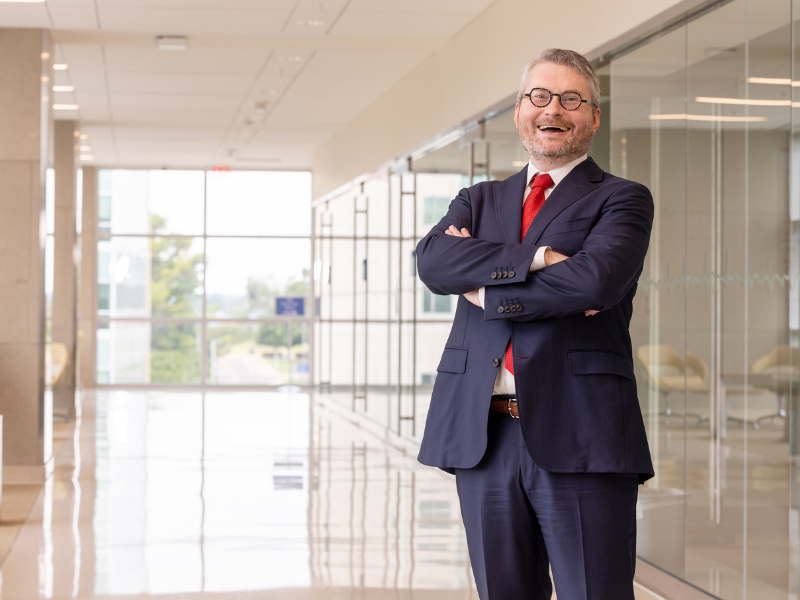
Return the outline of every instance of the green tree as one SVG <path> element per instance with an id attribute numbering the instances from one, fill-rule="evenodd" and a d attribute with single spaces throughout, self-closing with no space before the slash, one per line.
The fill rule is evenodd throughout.
<path id="1" fill-rule="evenodd" d="M 202 255 L 191 251 L 191 238 L 160 237 L 151 239 L 152 272 L 151 281 L 151 311 L 153 316 L 164 317 L 186 317 L 195 315 L 193 302 L 197 297 L 196 291 L 200 285 L 200 274 L 202 267 Z M 183 382 L 200 381 L 200 363 L 197 348 L 197 329 L 194 323 L 154 323 L 152 329 L 151 352 L 151 382 Z M 157 234 L 166 227 L 166 219 L 154 213 L 151 217 L 151 230 Z"/>

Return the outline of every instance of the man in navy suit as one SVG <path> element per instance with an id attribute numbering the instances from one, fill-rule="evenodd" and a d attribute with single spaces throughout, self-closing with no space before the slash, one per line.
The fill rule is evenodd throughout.
<path id="1" fill-rule="evenodd" d="M 488 181 L 460 191 L 443 219 L 417 244 L 418 275 L 433 293 L 460 295 L 453 325 L 439 365 L 419 457 L 421 462 L 455 474 L 474 575 L 481 600 L 550 599 L 550 566 L 559 600 L 633 600 L 637 486 L 654 475 L 635 384 L 629 328 L 633 299 L 648 245 L 653 216 L 653 199 L 645 186 L 605 173 L 586 154 L 599 123 L 599 81 L 589 61 L 569 50 L 547 49 L 530 61 L 523 72 L 514 119 L 531 163 L 504 182 Z"/>

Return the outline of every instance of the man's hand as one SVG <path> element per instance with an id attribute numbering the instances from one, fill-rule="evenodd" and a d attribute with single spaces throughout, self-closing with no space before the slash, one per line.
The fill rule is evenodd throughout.
<path id="1" fill-rule="evenodd" d="M 445 234 L 458 237 L 467 238 L 471 237 L 470 233 L 466 228 L 462 228 L 460 231 L 452 224 L 445 232 Z"/>
<path id="2" fill-rule="evenodd" d="M 550 249 L 545 251 L 544 257 L 545 265 L 547 267 L 556 264 L 570 258 L 570 257 L 557 252 Z"/>
<path id="3" fill-rule="evenodd" d="M 466 228 L 463 228 L 459 231 L 455 226 L 451 225 L 444 233 L 447 235 L 464 238 L 472 237 Z M 462 295 L 471 303 L 481 308 L 478 289 L 464 294 Z"/>

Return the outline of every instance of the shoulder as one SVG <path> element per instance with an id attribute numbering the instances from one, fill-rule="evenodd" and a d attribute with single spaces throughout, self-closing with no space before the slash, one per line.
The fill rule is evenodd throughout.
<path id="1" fill-rule="evenodd" d="M 648 187 L 642 183 L 617 176 L 604 171 L 604 176 L 599 185 L 609 196 L 636 197 L 646 198 L 652 203 L 652 196 Z"/>

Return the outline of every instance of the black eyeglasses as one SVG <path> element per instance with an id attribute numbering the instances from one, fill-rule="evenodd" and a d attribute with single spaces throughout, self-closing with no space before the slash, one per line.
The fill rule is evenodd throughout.
<path id="1" fill-rule="evenodd" d="M 588 100 L 583 99 L 578 92 L 565 92 L 561 94 L 553 93 L 544 88 L 533 88 L 530 93 L 524 95 L 523 97 L 528 97 L 534 106 L 541 108 L 548 106 L 554 96 L 557 96 L 562 106 L 565 110 L 572 111 L 577 110 L 583 103 L 588 104 L 595 108 L 599 108 L 595 103 Z"/>

